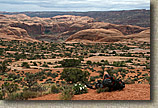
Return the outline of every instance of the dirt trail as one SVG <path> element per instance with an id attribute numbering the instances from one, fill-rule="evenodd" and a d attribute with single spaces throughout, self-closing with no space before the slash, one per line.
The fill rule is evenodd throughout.
<path id="1" fill-rule="evenodd" d="M 130 85 L 126 85 L 125 89 L 121 91 L 105 92 L 98 94 L 96 91 L 96 90 L 89 89 L 87 94 L 77 95 L 76 95 L 71 99 L 74 100 L 150 100 L 150 85 L 148 84 L 128 84 Z M 46 95 L 41 97 L 30 99 L 31 100 L 59 100 L 59 95 L 61 94 L 48 94 L 50 95 Z"/>

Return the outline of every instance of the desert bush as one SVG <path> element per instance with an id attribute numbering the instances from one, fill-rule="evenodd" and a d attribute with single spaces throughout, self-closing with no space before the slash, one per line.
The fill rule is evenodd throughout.
<path id="1" fill-rule="evenodd" d="M 99 88 L 97 89 L 97 93 L 106 92 L 110 91 L 109 90 L 109 88 L 107 87 L 105 88 Z"/>
<path id="2" fill-rule="evenodd" d="M 9 76 L 7 75 L 9 74 L 4 74 L 5 77 Z"/>
<path id="3" fill-rule="evenodd" d="M 61 74 L 60 79 L 63 79 L 69 83 L 74 83 L 88 81 L 88 79 L 90 75 L 91 74 L 87 71 L 82 71 L 81 69 L 73 68 L 65 68 Z"/>
<path id="4" fill-rule="evenodd" d="M 46 64 L 53 65 L 51 64 L 53 63 L 49 62 Z"/>
<path id="5" fill-rule="evenodd" d="M 51 93 L 59 93 L 60 91 L 58 87 L 54 84 L 51 86 Z"/>
<path id="6" fill-rule="evenodd" d="M 93 63 L 91 61 L 87 61 L 86 64 L 91 65 Z"/>
<path id="7" fill-rule="evenodd" d="M 41 67 L 49 67 L 45 62 Z"/>
<path id="8" fill-rule="evenodd" d="M 46 76 L 42 76 L 42 79 L 46 79 Z"/>
<path id="9" fill-rule="evenodd" d="M 127 78 L 124 82 L 126 84 L 135 84 L 135 81 Z"/>
<path id="10" fill-rule="evenodd" d="M 91 76 L 90 79 L 90 81 L 95 81 L 95 77 Z"/>
<path id="11" fill-rule="evenodd" d="M 3 81 L 8 81 L 8 78 L 4 78 Z"/>
<path id="12" fill-rule="evenodd" d="M 109 64 L 108 60 L 105 60 L 104 63 L 104 65 L 109 65 Z"/>
<path id="13" fill-rule="evenodd" d="M 0 63 L 0 73 L 3 73 L 8 71 L 7 64 L 7 62 L 5 61 L 1 62 Z"/>
<path id="14" fill-rule="evenodd" d="M 58 73 L 52 73 L 51 77 L 54 78 L 58 77 Z"/>
<path id="15" fill-rule="evenodd" d="M 9 94 L 7 98 L 7 100 L 24 100 L 23 97 L 22 93 L 11 93 L 13 94 Z"/>
<path id="16" fill-rule="evenodd" d="M 87 93 L 88 92 L 87 87 L 86 85 L 83 85 L 79 83 L 75 84 L 74 84 L 73 88 L 74 92 L 75 95 Z"/>
<path id="17" fill-rule="evenodd" d="M 51 76 L 53 74 L 50 72 L 45 73 L 48 75 L 46 76 Z"/>
<path id="18" fill-rule="evenodd" d="M 28 90 L 35 92 L 42 92 L 47 90 L 47 88 L 41 84 L 37 84 L 35 85 L 30 89 Z"/>
<path id="19" fill-rule="evenodd" d="M 31 73 L 25 73 L 26 77 L 25 76 L 24 81 L 19 82 L 22 84 L 20 85 L 27 86 L 30 90 L 31 88 L 31 87 L 35 85 L 36 83 L 37 85 L 37 79 L 36 75 L 35 75 Z"/>
<path id="20" fill-rule="evenodd" d="M 146 79 L 150 84 L 150 76 L 147 76 L 143 79 Z"/>
<path id="21" fill-rule="evenodd" d="M 65 81 L 61 81 L 62 84 L 66 84 L 66 82 Z"/>
<path id="22" fill-rule="evenodd" d="M 137 81 L 138 81 L 138 78 L 135 78 L 132 80 Z"/>
<path id="23" fill-rule="evenodd" d="M 4 98 L 4 94 L 1 90 L 0 92 L 0 100 L 3 100 Z"/>
<path id="24" fill-rule="evenodd" d="M 39 96 L 40 95 L 36 92 L 31 91 L 27 90 L 25 91 L 23 91 L 22 94 L 22 99 L 24 100 L 28 100 L 28 98 L 35 98 Z"/>
<path id="25" fill-rule="evenodd" d="M 39 81 L 43 81 L 42 77 L 40 80 L 39 78 Z"/>
<path id="26" fill-rule="evenodd" d="M 142 73 L 143 72 L 138 72 L 138 76 L 140 76 Z"/>
<path id="27" fill-rule="evenodd" d="M 74 92 L 72 87 L 67 85 L 68 86 L 66 86 L 62 88 L 62 92 L 60 96 L 60 99 L 63 100 L 71 100 L 74 95 Z"/>
<path id="28" fill-rule="evenodd" d="M 110 65 L 117 67 L 122 67 L 126 66 L 125 61 L 114 61 L 113 64 Z"/>
<path id="29" fill-rule="evenodd" d="M 29 64 L 27 63 L 29 62 L 23 62 L 21 65 L 21 67 L 30 68 Z"/>
<path id="30" fill-rule="evenodd" d="M 60 71 L 57 71 L 55 72 L 60 73 Z"/>
<path id="31" fill-rule="evenodd" d="M 129 63 L 133 63 L 133 59 L 129 59 L 125 62 Z"/>
<path id="32" fill-rule="evenodd" d="M 35 62 L 33 62 L 33 66 L 37 66 L 37 63 Z"/>
<path id="33" fill-rule="evenodd" d="M 59 65 L 60 64 L 64 67 L 74 67 L 78 66 L 81 62 L 80 60 L 74 59 L 65 59 L 61 61 L 59 61 Z"/>
<path id="34" fill-rule="evenodd" d="M 13 83 L 4 82 L 4 84 L 2 84 L 2 89 L 6 91 L 4 92 L 12 93 L 17 91 L 18 89 L 18 85 Z"/>
<path id="35" fill-rule="evenodd" d="M 146 73 L 142 74 L 142 76 L 149 76 L 147 75 L 149 74 Z"/>

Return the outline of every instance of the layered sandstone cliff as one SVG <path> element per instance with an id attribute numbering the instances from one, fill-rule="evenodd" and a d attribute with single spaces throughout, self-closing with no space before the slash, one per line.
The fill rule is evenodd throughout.
<path id="1" fill-rule="evenodd" d="M 148 29 L 143 27 L 128 25 L 122 25 L 99 22 L 94 21 L 94 19 L 87 16 L 83 16 L 65 15 L 57 16 L 50 18 L 29 17 L 29 16 L 23 14 L 19 14 L 17 15 L 0 15 L 0 32 L 6 35 L 13 36 L 20 38 L 28 37 L 34 39 L 41 40 L 45 40 L 58 42 L 58 40 L 63 41 L 81 41 L 81 40 L 101 42 L 108 42 L 119 41 L 120 39 L 138 35 L 144 35 L 143 32 Z M 149 38 L 150 34 L 147 34 L 148 36 Z"/>

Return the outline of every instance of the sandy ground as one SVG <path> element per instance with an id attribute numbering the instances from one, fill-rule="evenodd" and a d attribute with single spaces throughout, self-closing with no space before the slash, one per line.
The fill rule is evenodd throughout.
<path id="1" fill-rule="evenodd" d="M 80 95 L 76 95 L 71 99 L 74 100 L 150 100 L 150 85 L 148 84 L 128 84 L 130 85 L 126 85 L 126 87 L 121 91 L 105 92 L 97 94 L 96 90 L 88 89 L 88 93 Z M 59 98 L 60 94 L 49 94 L 41 97 L 30 99 L 28 100 L 59 100 Z"/>
<path id="2" fill-rule="evenodd" d="M 108 60 L 109 62 L 118 61 L 125 61 L 129 59 L 134 59 L 134 57 L 127 57 L 113 56 L 92 56 L 94 57 L 85 58 L 84 61 L 86 64 L 86 61 L 91 60 L 89 61 L 96 62 L 100 62 L 102 60 Z M 135 58 L 136 58 L 136 57 L 135 56 Z"/>

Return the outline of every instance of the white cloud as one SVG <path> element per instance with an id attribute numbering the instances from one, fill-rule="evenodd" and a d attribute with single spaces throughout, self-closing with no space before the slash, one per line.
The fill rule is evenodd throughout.
<path id="1" fill-rule="evenodd" d="M 0 11 L 100 11 L 117 10 L 123 10 L 140 9 L 150 9 L 150 0 L 59 0 L 61 1 L 57 0 L 13 0 L 15 1 L 7 0 L 0 0 Z"/>

